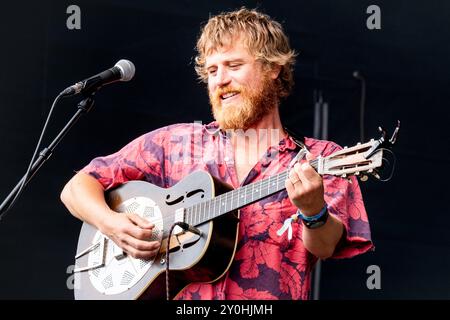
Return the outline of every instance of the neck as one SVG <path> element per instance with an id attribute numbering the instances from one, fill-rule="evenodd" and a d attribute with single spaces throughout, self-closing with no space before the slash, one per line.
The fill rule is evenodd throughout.
<path id="1" fill-rule="evenodd" d="M 270 146 L 276 144 L 283 138 L 287 135 L 284 129 L 280 119 L 278 107 L 275 107 L 271 112 L 266 115 L 260 120 L 245 130 L 233 130 L 231 133 L 232 143 L 236 148 L 239 144 L 239 140 L 247 138 L 254 139 L 253 142 L 264 147 L 266 149 Z"/>

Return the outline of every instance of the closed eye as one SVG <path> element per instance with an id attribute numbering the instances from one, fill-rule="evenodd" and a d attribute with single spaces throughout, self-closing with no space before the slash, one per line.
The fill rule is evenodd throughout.
<path id="1" fill-rule="evenodd" d="M 208 75 L 215 75 L 217 73 L 217 69 L 215 68 L 211 68 L 207 70 Z"/>

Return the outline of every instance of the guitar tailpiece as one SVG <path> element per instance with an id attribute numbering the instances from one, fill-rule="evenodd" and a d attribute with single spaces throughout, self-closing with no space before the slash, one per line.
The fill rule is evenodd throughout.
<path id="1" fill-rule="evenodd" d="M 183 230 L 191 232 L 201 237 L 202 235 L 202 231 L 195 227 L 184 222 L 178 222 L 178 224 L 177 225 L 181 227 Z"/>

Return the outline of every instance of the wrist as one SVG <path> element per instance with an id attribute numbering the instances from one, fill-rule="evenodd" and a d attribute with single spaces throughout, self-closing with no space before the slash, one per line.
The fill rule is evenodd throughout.
<path id="1" fill-rule="evenodd" d="M 306 215 L 300 211 L 300 209 L 297 210 L 297 214 L 298 216 L 302 221 L 304 226 L 305 226 L 310 229 L 314 229 L 319 227 L 325 224 L 327 220 L 329 215 L 328 211 L 328 207 L 326 203 L 325 204 L 319 212 L 314 215 Z"/>
<path id="2" fill-rule="evenodd" d="M 326 202 L 322 199 L 320 202 L 313 205 L 307 206 L 309 207 L 299 208 L 298 206 L 298 210 L 302 213 L 302 215 L 307 217 L 314 216 L 320 213 L 324 206 L 326 206 Z"/>
<path id="3" fill-rule="evenodd" d="M 96 226 L 99 231 L 105 235 L 109 235 L 111 234 L 114 227 L 114 217 L 119 214 L 118 213 L 108 208 L 101 215 Z"/>

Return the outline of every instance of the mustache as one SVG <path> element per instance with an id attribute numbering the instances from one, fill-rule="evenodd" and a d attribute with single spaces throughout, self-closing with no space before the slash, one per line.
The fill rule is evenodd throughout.
<path id="1" fill-rule="evenodd" d="M 221 88 L 217 88 L 213 94 L 213 97 L 217 99 L 220 99 L 220 96 L 228 93 L 235 92 L 241 93 L 242 89 L 240 88 L 236 88 L 229 86 Z"/>

